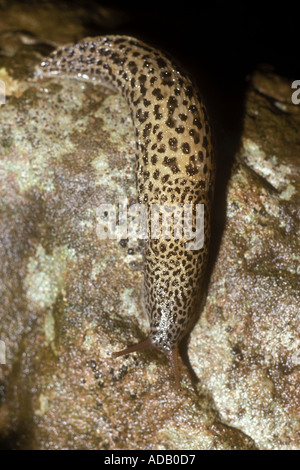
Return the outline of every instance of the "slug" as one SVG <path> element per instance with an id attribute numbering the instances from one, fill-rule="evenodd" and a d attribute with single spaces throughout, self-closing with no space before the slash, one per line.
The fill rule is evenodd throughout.
<path id="1" fill-rule="evenodd" d="M 154 238 L 148 237 L 144 252 L 144 301 L 150 324 L 150 331 L 148 339 L 114 354 L 115 358 L 134 351 L 156 348 L 169 357 L 178 386 L 180 380 L 177 360 L 179 343 L 187 333 L 200 301 L 201 286 L 208 254 L 210 234 L 210 217 L 215 175 L 214 151 L 207 112 L 197 89 L 189 77 L 170 57 L 137 39 L 127 36 L 111 35 L 103 37 L 86 38 L 76 44 L 59 47 L 36 68 L 36 77 L 57 75 L 92 81 L 108 87 L 122 94 L 130 107 L 136 138 L 137 155 L 136 172 L 138 201 L 150 208 L 153 204 L 182 207 L 187 203 L 193 206 L 193 224 L 195 224 L 196 204 L 204 204 L 204 245 L 198 249 L 187 249 L 186 238 L 176 238 L 173 234 L 168 238 Z"/>

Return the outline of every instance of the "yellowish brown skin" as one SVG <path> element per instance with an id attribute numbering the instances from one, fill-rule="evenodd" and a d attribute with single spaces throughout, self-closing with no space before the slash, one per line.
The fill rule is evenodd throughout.
<path id="1" fill-rule="evenodd" d="M 175 239 L 172 234 L 169 240 L 149 238 L 146 244 L 144 258 L 144 289 L 145 305 L 150 321 L 150 332 L 147 340 L 116 353 L 115 357 L 135 351 L 156 348 L 169 356 L 178 386 L 180 381 L 177 363 L 178 345 L 186 334 L 200 301 L 201 283 L 205 272 L 210 236 L 210 214 L 215 176 L 214 152 L 207 113 L 197 89 L 183 70 L 170 58 L 161 52 L 134 38 L 125 36 L 106 36 L 84 39 L 78 43 L 60 47 L 41 63 L 36 72 L 37 77 L 57 75 L 87 80 L 107 86 L 122 94 L 129 104 L 136 134 L 137 162 L 136 166 L 138 199 L 150 209 L 153 204 L 166 205 L 181 204 L 204 204 L 204 243 L 202 249 L 186 250 L 186 239 Z"/>

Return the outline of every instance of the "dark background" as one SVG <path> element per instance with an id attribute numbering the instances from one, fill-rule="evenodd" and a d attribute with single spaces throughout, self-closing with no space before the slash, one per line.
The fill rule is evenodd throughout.
<path id="1" fill-rule="evenodd" d="M 99 21 L 88 18 L 86 26 L 91 35 L 111 34 L 126 34 L 135 36 L 171 53 L 196 79 L 202 92 L 209 110 L 215 132 L 218 147 L 219 167 L 228 173 L 235 153 L 239 145 L 239 138 L 242 132 L 245 96 L 252 72 L 260 68 L 266 71 L 272 71 L 285 77 L 291 82 L 296 79 L 300 79 L 300 8 L 287 2 L 275 2 L 271 4 L 261 3 L 240 3 L 197 1 L 189 2 L 184 0 L 169 2 L 150 0 L 137 2 L 115 1 L 77 0 L 70 5 L 82 5 L 96 11 L 95 5 L 100 5 L 115 10 L 114 16 L 121 19 L 114 24 L 103 22 L 99 30 Z M 222 181 L 226 180 L 223 173 Z"/>
<path id="2" fill-rule="evenodd" d="M 274 2 L 273 5 L 251 3 L 233 4 L 226 2 L 221 3 L 202 1 L 184 2 L 184 0 L 171 2 L 147 1 L 135 2 L 115 1 L 81 1 L 77 0 L 77 4 L 90 5 L 92 11 L 94 3 L 117 9 L 122 19 L 116 27 L 108 25 L 107 30 L 100 33 L 117 33 L 134 35 L 170 52 L 180 60 L 201 82 L 201 88 L 207 90 L 208 95 L 217 96 L 232 104 L 230 94 L 234 96 L 244 88 L 247 77 L 261 64 L 267 65 L 278 73 L 291 79 L 300 79 L 300 8 L 287 2 Z M 99 35 L 99 25 L 91 20 L 88 26 L 92 34 Z"/>

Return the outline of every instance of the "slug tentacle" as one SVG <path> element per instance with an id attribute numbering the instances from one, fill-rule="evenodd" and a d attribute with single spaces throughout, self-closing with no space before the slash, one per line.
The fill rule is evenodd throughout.
<path id="1" fill-rule="evenodd" d="M 118 357 L 134 352 L 138 351 L 142 351 L 154 349 L 154 345 L 152 343 L 150 338 L 148 338 L 148 339 L 139 343 L 137 343 L 126 348 L 120 351 L 116 352 L 111 355 L 114 357 Z"/>
<path id="2" fill-rule="evenodd" d="M 139 343 L 130 346 L 120 351 L 116 352 L 111 355 L 114 357 L 118 357 L 129 354 L 133 352 L 150 350 L 152 349 L 156 349 L 155 345 L 152 342 L 150 337 L 147 339 Z M 169 351 L 164 351 L 170 362 L 175 380 L 176 385 L 180 390 L 180 377 L 178 365 L 178 350 L 177 346 Z"/>
<path id="3" fill-rule="evenodd" d="M 42 62 L 36 73 L 38 77 L 55 75 L 72 77 L 104 85 L 120 92 L 129 104 L 135 129 L 137 152 L 137 179 L 138 201 L 146 206 L 150 215 L 154 206 L 171 208 L 175 206 L 172 222 L 161 214 L 162 226 L 161 233 L 168 232 L 168 227 L 174 229 L 176 211 L 185 211 L 190 205 L 192 217 L 187 225 L 182 223 L 177 229 L 184 228 L 184 237 L 178 236 L 178 231 L 166 237 L 149 237 L 144 252 L 144 271 L 145 305 L 150 322 L 149 340 L 126 349 L 115 356 L 143 349 L 157 348 L 169 356 L 178 383 L 177 346 L 185 334 L 198 305 L 208 252 L 210 233 L 210 214 L 215 176 L 214 152 L 206 110 L 198 91 L 190 79 L 174 61 L 159 51 L 134 38 L 123 36 L 108 36 L 83 39 L 79 43 L 60 47 Z M 201 203 L 204 208 L 204 223 L 200 243 L 191 247 L 191 235 L 200 216 L 197 208 Z M 149 215 L 148 226 L 152 228 Z"/>

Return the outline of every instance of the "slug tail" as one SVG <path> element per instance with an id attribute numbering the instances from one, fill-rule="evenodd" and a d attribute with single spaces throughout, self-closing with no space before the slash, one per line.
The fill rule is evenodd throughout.
<path id="1" fill-rule="evenodd" d="M 115 357 L 119 357 L 133 352 L 154 349 L 154 346 L 151 341 L 149 337 L 147 340 L 141 342 L 128 347 L 128 348 L 122 350 L 112 354 L 114 358 Z"/>

